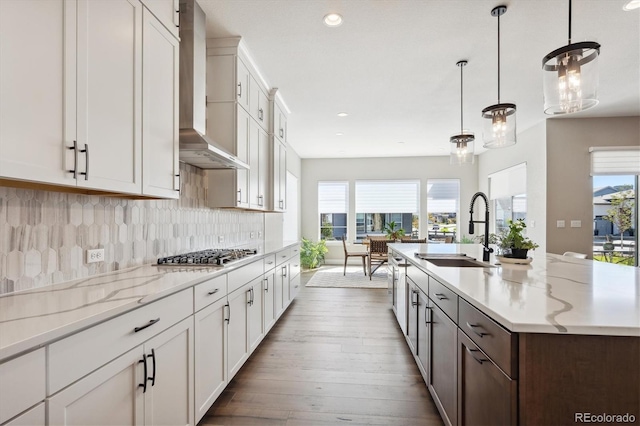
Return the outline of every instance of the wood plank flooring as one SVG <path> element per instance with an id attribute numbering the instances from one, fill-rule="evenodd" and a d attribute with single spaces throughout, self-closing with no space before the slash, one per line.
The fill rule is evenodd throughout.
<path id="1" fill-rule="evenodd" d="M 302 272 L 301 289 L 296 299 L 201 421 L 198 426 L 231 425 L 332 425 L 338 424 L 359 425 L 441 425 L 442 421 L 423 381 L 390 308 L 386 289 L 329 288 L 308 288 L 304 286 L 314 272 Z"/>

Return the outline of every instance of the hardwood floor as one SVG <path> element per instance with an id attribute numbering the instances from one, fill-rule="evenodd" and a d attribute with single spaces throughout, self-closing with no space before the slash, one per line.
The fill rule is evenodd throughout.
<path id="1" fill-rule="evenodd" d="M 308 288 L 304 286 L 314 273 L 302 272 L 301 289 L 296 299 L 201 421 L 198 426 L 231 425 L 330 425 L 338 424 L 361 425 L 441 425 L 442 421 L 422 379 L 390 308 L 386 289 L 328 288 Z"/>

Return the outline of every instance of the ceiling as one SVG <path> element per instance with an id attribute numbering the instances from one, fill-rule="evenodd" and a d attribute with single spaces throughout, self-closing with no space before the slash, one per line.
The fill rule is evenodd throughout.
<path id="1" fill-rule="evenodd" d="M 483 153 L 481 109 L 497 102 L 497 20 L 489 13 L 496 5 L 505 4 L 509 10 L 500 18 L 501 36 L 501 101 L 516 103 L 518 132 L 526 130 L 548 117 L 543 114 L 541 58 L 551 51 L 568 43 L 568 2 L 563 0 L 328 0 L 197 0 L 207 15 L 207 37 L 241 36 L 269 85 L 278 88 L 290 112 L 288 141 L 301 158 L 324 158 L 449 155 L 449 136 L 460 131 L 460 72 L 455 62 L 465 58 L 469 63 L 464 70 L 464 128 L 476 133 L 476 153 Z M 572 41 L 596 41 L 601 44 L 599 105 L 570 117 L 640 116 L 640 10 L 622 11 L 627 0 L 574 0 L 573 4 Z M 323 17 L 331 11 L 343 15 L 344 23 L 335 29 L 324 26 Z M 337 112 L 348 112 L 348 117 L 338 117 Z"/>

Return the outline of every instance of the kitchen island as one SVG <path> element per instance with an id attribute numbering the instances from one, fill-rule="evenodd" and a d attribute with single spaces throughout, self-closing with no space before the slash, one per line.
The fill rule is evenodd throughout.
<path id="1" fill-rule="evenodd" d="M 495 256 L 480 267 L 458 267 L 438 266 L 420 257 L 457 257 L 461 254 L 480 260 L 483 246 L 447 244 L 391 244 L 390 255 L 407 260 L 405 283 L 398 283 L 396 287 L 405 286 L 406 300 L 395 300 L 395 305 L 406 304 L 406 314 L 397 319 L 405 324 L 407 341 L 445 423 L 452 424 L 570 424 L 597 420 L 607 423 L 623 418 L 638 423 L 640 416 L 640 269 L 536 252 L 530 265 L 500 264 Z"/>

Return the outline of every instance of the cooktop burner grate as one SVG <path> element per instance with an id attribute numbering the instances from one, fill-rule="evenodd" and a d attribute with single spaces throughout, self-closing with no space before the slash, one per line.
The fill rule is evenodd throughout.
<path id="1" fill-rule="evenodd" d="M 223 266 L 227 263 L 257 254 L 257 250 L 253 249 L 209 249 L 183 254 L 159 258 L 156 264 L 163 266 Z"/>

